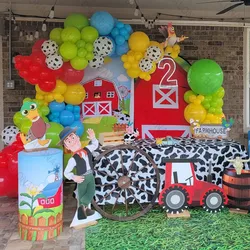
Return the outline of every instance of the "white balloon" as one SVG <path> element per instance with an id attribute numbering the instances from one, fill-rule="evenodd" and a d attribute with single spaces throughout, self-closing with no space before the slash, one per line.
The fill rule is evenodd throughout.
<path id="1" fill-rule="evenodd" d="M 152 68 L 153 67 L 153 63 L 150 59 L 146 58 L 142 58 L 139 63 L 139 65 L 140 69 L 144 72 L 149 72 Z"/>
<path id="2" fill-rule="evenodd" d="M 41 47 L 42 51 L 47 57 L 52 55 L 56 54 L 58 50 L 58 46 L 55 41 L 49 40 L 45 40 L 47 41 L 44 41 Z"/>
<path id="3" fill-rule="evenodd" d="M 162 55 L 161 49 L 159 47 L 155 46 L 149 46 L 145 54 L 145 57 L 153 61 L 154 62 L 158 62 L 159 58 L 160 59 Z"/>
<path id="4" fill-rule="evenodd" d="M 16 141 L 16 137 L 19 132 L 20 132 L 18 128 L 15 126 L 9 126 L 5 127 L 1 134 L 1 138 L 5 145 L 9 145 Z"/>
<path id="5" fill-rule="evenodd" d="M 89 62 L 89 66 L 92 68 L 100 68 L 104 63 L 104 58 L 103 56 L 95 55 L 93 59 L 90 61 Z"/>
<path id="6" fill-rule="evenodd" d="M 61 56 L 56 54 L 54 55 L 52 55 L 46 58 L 46 63 L 48 68 L 54 70 L 56 70 L 62 67 L 63 65 L 63 60 Z"/>
<path id="7" fill-rule="evenodd" d="M 103 57 L 107 56 L 112 53 L 113 48 L 113 44 L 112 40 L 106 37 L 100 37 L 96 39 L 94 43 L 94 53 L 100 56 L 104 56 Z"/>

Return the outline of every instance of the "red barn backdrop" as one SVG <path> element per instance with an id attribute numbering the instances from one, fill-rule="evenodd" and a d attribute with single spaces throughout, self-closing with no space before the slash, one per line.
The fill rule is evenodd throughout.
<path id="1" fill-rule="evenodd" d="M 107 116 L 112 116 L 112 110 L 118 109 L 119 105 L 119 100 L 120 98 L 119 93 L 114 82 L 101 78 L 96 78 L 92 80 L 84 83 L 83 85 L 86 91 L 86 97 L 83 103 L 82 104 L 82 109 L 83 115 L 84 117 Z"/>
<path id="2" fill-rule="evenodd" d="M 140 79 L 135 83 L 134 106 L 135 128 L 139 129 L 142 138 L 153 138 L 169 136 L 178 137 L 185 137 L 190 135 L 190 125 L 185 121 L 184 114 L 184 110 L 187 105 L 184 100 L 184 94 L 189 88 L 187 80 L 187 72 L 170 57 L 164 57 L 158 64 L 156 71 L 151 76 L 151 80 L 147 81 Z"/>

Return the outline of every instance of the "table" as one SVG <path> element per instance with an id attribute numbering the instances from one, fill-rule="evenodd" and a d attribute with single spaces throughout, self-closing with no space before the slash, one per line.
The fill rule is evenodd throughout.
<path id="1" fill-rule="evenodd" d="M 237 155 L 243 159 L 248 158 L 246 148 L 242 145 L 232 140 L 213 140 L 205 139 L 183 138 L 173 138 L 177 141 L 177 145 L 171 146 L 157 146 L 154 139 L 139 140 L 135 141 L 134 145 L 143 151 L 152 158 L 159 171 L 160 177 L 160 192 L 164 185 L 165 173 L 165 168 L 164 159 L 166 158 L 179 159 L 177 158 L 188 159 L 195 158 L 200 160 L 196 163 L 194 165 L 196 177 L 199 180 L 206 181 L 209 170 L 209 166 L 211 163 L 211 168 L 212 182 L 221 187 L 222 185 L 222 176 L 225 168 L 232 166 L 232 163 L 227 162 L 227 159 L 234 159 Z M 120 174 L 124 170 L 118 165 L 122 162 L 129 162 L 133 157 L 133 151 L 124 151 L 121 158 L 121 153 L 119 150 L 115 150 L 108 155 L 109 160 L 104 159 L 98 163 L 97 169 L 102 172 L 96 172 L 97 183 L 103 187 L 97 187 L 96 192 L 96 199 L 103 203 L 104 201 L 100 199 L 115 188 L 115 182 L 112 178 L 116 178 L 117 173 Z M 142 203 L 150 201 L 150 193 L 153 194 L 155 190 L 155 186 L 153 181 L 149 182 L 148 180 L 151 175 L 152 177 L 153 167 L 147 166 L 140 174 L 136 175 L 136 178 L 144 178 L 145 182 L 141 184 L 142 189 L 146 191 L 146 194 L 133 189 L 133 197 L 131 193 L 131 200 L 136 199 Z M 107 203 L 113 204 L 118 196 L 118 192 L 114 191 L 109 196 L 105 198 Z M 136 164 L 137 169 L 146 164 L 144 159 L 140 158 Z M 244 168 L 249 169 L 249 163 L 246 163 Z M 104 176 L 104 172 L 108 174 L 108 176 Z M 112 170 L 115 166 L 116 171 Z M 109 165 L 113 165 L 112 169 Z M 123 202 L 121 198 L 119 202 Z"/>

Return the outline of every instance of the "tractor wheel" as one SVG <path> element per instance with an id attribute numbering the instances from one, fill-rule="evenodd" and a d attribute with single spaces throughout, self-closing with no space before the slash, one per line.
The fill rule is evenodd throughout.
<path id="1" fill-rule="evenodd" d="M 188 204 L 189 196 L 188 192 L 182 187 L 180 186 L 173 186 L 175 187 L 170 187 L 164 191 L 162 198 L 163 205 L 164 211 L 165 209 L 167 213 L 179 213 L 183 212 L 183 208 L 187 208 Z"/>
<path id="2" fill-rule="evenodd" d="M 223 208 L 226 201 L 226 198 L 223 193 L 219 190 L 214 189 L 209 191 L 203 196 L 201 206 L 202 204 L 203 209 L 207 211 L 207 212 L 214 213 L 221 211 L 222 207 Z"/>

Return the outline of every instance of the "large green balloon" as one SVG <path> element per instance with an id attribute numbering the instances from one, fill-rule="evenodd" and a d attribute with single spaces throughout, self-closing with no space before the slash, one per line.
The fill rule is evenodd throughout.
<path id="1" fill-rule="evenodd" d="M 76 56 L 76 57 L 71 60 L 70 61 L 71 66 L 75 69 L 78 70 L 82 70 L 86 68 L 88 64 L 88 63 L 87 59 Z"/>
<path id="2" fill-rule="evenodd" d="M 81 14 L 74 13 L 74 14 L 69 15 L 65 20 L 64 22 L 64 26 L 65 28 L 70 27 L 74 27 L 78 29 L 80 32 L 84 27 L 89 26 L 89 22 L 87 17 Z"/>
<path id="3" fill-rule="evenodd" d="M 46 133 L 46 137 L 47 139 L 51 139 L 52 140 L 49 147 L 51 148 L 58 147 L 57 143 L 58 143 L 60 139 L 59 136 L 60 132 L 63 130 L 63 126 L 60 124 L 53 122 L 49 122 L 50 126 L 47 130 Z"/>
<path id="4" fill-rule="evenodd" d="M 194 92 L 198 94 L 205 95 L 212 94 L 218 90 L 221 86 L 223 82 L 223 72 L 221 68 L 215 61 L 208 59 L 201 59 L 203 60 L 196 61 L 190 68 L 188 72 L 188 81 L 189 85 Z"/>
<path id="5" fill-rule="evenodd" d="M 84 40 L 86 42 L 90 43 L 94 43 L 94 41 L 98 38 L 99 34 L 97 30 L 98 29 L 93 28 L 95 27 L 89 26 L 84 28 L 83 28 L 81 32 L 81 36 L 82 40 Z"/>
<path id="6" fill-rule="evenodd" d="M 53 28 L 55 29 L 51 30 L 50 35 L 50 40 L 54 41 L 59 45 L 61 45 L 63 42 L 61 38 L 61 32 L 64 30 L 61 28 Z"/>
<path id="7" fill-rule="evenodd" d="M 73 27 L 68 27 L 64 29 L 63 30 L 61 33 L 61 38 L 63 42 L 70 42 L 75 43 L 81 39 L 81 34 L 79 30 L 77 28 Z"/>
<path id="8" fill-rule="evenodd" d="M 69 60 L 74 58 L 75 56 L 76 58 L 77 52 L 77 46 L 74 44 L 70 42 L 64 42 L 60 47 L 60 49 L 59 50 L 62 57 Z"/>

